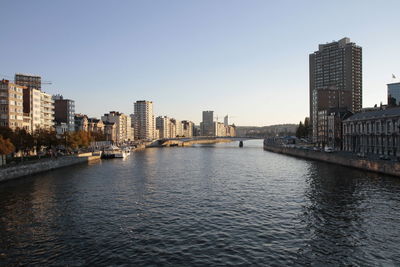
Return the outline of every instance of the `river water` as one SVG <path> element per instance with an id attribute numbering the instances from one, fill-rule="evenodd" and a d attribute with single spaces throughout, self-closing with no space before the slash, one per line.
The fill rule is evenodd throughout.
<path id="1" fill-rule="evenodd" d="M 220 266 L 233 265 L 272 266 L 295 265 L 357 265 L 368 266 L 400 264 L 400 179 L 328 164 L 300 159 L 264 151 L 261 141 L 246 141 L 243 148 L 239 148 L 237 143 L 167 148 L 157 148 L 134 152 L 129 158 L 109 160 L 65 168 L 0 184 L 0 265 L 60 265 L 79 266 L 83 265 L 178 266 Z"/>

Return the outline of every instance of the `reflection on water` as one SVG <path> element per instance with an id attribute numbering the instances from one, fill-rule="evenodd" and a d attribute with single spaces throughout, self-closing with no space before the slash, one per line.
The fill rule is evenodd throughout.
<path id="1" fill-rule="evenodd" d="M 398 233 L 400 222 L 400 179 L 355 170 L 333 165 L 303 160 L 263 151 L 261 141 L 246 141 L 242 149 L 235 143 L 144 150 L 133 153 L 127 160 L 110 160 L 88 165 L 80 165 L 1 184 L 0 189 L 0 265 L 116 265 L 125 264 L 138 266 L 159 265 L 213 266 L 218 265 L 319 265 L 326 263 L 333 265 L 399 265 L 400 254 L 397 249 L 400 239 Z"/>

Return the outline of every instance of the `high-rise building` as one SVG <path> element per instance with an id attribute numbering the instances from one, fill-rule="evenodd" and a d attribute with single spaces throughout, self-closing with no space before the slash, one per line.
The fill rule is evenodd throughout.
<path id="1" fill-rule="evenodd" d="M 160 130 L 159 131 L 159 138 L 170 138 L 170 127 L 171 122 L 169 117 L 165 116 L 158 116 L 156 119 L 156 129 Z"/>
<path id="2" fill-rule="evenodd" d="M 15 76 L 15 83 L 22 86 L 26 86 L 27 90 L 24 90 L 23 97 L 23 109 L 25 114 L 30 117 L 31 125 L 31 130 L 34 131 L 40 128 L 48 130 L 54 130 L 54 102 L 52 99 L 51 95 L 41 91 L 41 77 L 36 75 L 32 75 L 16 73 Z"/>
<path id="3" fill-rule="evenodd" d="M 113 122 L 116 126 L 116 136 L 115 141 L 118 143 L 122 143 L 130 141 L 133 141 L 133 134 L 132 132 L 133 130 L 131 126 L 131 117 L 121 113 L 114 111 L 112 111 L 107 114 L 105 114 L 101 118 L 105 125 L 109 125 L 107 123 Z"/>
<path id="4" fill-rule="evenodd" d="M 215 136 L 215 127 L 213 119 L 214 119 L 214 112 L 212 111 L 203 111 L 202 114 L 202 122 L 200 123 L 201 133 L 202 136 Z"/>
<path id="5" fill-rule="evenodd" d="M 75 122 L 74 118 L 75 112 L 75 101 L 70 99 L 64 99 L 62 95 L 54 95 L 53 97 L 55 109 L 55 122 L 58 124 L 65 123 L 67 126 L 67 131 L 71 132 L 75 130 Z"/>
<path id="6" fill-rule="evenodd" d="M 29 89 L 33 89 L 41 90 L 41 76 L 26 74 L 17 73 L 16 75 L 15 73 L 15 83 L 19 85 L 25 86 Z"/>
<path id="7" fill-rule="evenodd" d="M 397 82 L 393 83 L 387 84 L 387 88 L 388 92 L 387 96 L 388 98 L 388 107 L 393 107 L 400 106 L 400 82 Z"/>
<path id="8" fill-rule="evenodd" d="M 47 130 L 54 130 L 54 100 L 53 100 L 51 95 L 41 91 L 40 94 L 41 105 L 40 106 L 41 113 L 40 114 L 40 128 Z"/>
<path id="9" fill-rule="evenodd" d="M 151 140 L 155 138 L 155 131 L 156 127 L 155 122 L 155 118 L 153 112 L 153 101 L 148 101 L 143 100 L 134 102 L 134 123 L 135 135 L 135 139 L 144 139 Z"/>
<path id="10" fill-rule="evenodd" d="M 27 90 L 25 86 L 20 86 L 3 79 L 0 83 L 0 126 L 8 127 L 14 130 L 18 128 L 24 128 L 23 107 L 23 91 Z"/>
<path id="11" fill-rule="evenodd" d="M 310 117 L 312 128 L 313 141 L 317 140 L 318 132 L 318 111 L 325 110 L 332 108 L 347 108 L 354 113 L 361 111 L 362 105 L 362 48 L 351 42 L 349 38 L 343 38 L 341 40 L 319 45 L 319 50 L 309 55 L 309 73 L 310 91 L 309 95 L 310 99 Z"/>
<path id="12" fill-rule="evenodd" d="M 229 119 L 227 114 L 224 118 L 224 125 L 225 127 L 229 125 Z"/>

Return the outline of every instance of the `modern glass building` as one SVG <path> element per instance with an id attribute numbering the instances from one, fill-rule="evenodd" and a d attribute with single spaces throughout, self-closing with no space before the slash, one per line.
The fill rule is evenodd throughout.
<path id="1" fill-rule="evenodd" d="M 400 106 L 400 82 L 395 82 L 397 83 L 393 83 L 387 84 L 388 92 L 387 96 L 388 98 L 388 105 L 389 107 L 393 107 Z"/>

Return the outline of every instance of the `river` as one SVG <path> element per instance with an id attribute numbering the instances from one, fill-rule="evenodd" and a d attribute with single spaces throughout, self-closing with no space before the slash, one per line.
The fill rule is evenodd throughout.
<path id="1" fill-rule="evenodd" d="M 0 184 L 0 265 L 58 265 L 81 266 L 120 265 L 143 266 L 208 266 L 245 265 L 260 266 L 310 265 L 357 265 L 368 266 L 400 264 L 400 179 L 319 162 L 310 161 L 264 151 L 261 141 L 246 141 L 241 149 L 237 142 L 212 145 L 200 145 L 189 147 L 155 148 L 134 152 L 127 160 L 116 159 L 65 168 Z"/>

